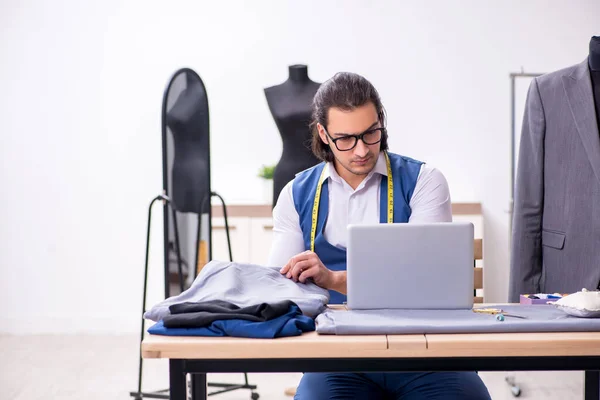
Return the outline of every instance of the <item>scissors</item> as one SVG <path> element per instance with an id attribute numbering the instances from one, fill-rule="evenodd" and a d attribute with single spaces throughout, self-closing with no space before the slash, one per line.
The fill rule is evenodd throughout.
<path id="1" fill-rule="evenodd" d="M 479 313 L 495 315 L 503 315 L 503 316 L 519 318 L 523 319 L 527 319 L 527 317 L 525 316 L 507 313 L 505 313 L 502 309 L 496 308 L 474 308 L 472 312 Z"/>

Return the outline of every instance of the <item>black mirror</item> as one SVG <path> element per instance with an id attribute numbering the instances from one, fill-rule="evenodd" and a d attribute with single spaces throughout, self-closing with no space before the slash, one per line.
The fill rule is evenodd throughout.
<path id="1" fill-rule="evenodd" d="M 175 283 L 187 280 L 190 284 L 196 275 L 201 240 L 210 240 L 210 200 L 211 192 L 210 169 L 210 133 L 208 99 L 204 83 L 196 72 L 188 68 L 182 68 L 173 74 L 166 87 L 163 98 L 162 113 L 163 193 L 171 199 L 172 219 L 165 205 L 164 215 L 165 279 L 169 282 Z M 207 213 L 208 233 L 201 232 L 202 219 Z M 180 261 L 177 253 L 177 246 L 180 250 Z M 183 268 L 177 267 L 180 262 Z"/>

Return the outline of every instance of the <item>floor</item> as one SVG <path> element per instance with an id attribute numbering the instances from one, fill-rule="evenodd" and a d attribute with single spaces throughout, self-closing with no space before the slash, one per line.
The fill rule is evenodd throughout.
<path id="1" fill-rule="evenodd" d="M 135 335 L 109 336 L 66 335 L 62 336 L 0 336 L 0 400 L 35 400 L 39 399 L 86 400 L 130 399 L 129 392 L 136 390 L 137 382 L 139 338 Z M 521 399 L 583 399 L 583 372 L 521 372 L 515 373 L 491 372 L 481 372 L 480 375 L 486 384 L 494 400 L 514 399 L 504 378 L 509 375 L 516 378 L 522 390 Z M 283 400 L 292 398 L 284 396 L 285 387 L 295 387 L 302 374 L 249 374 L 250 383 L 257 385 L 261 400 Z M 144 392 L 168 388 L 168 366 L 166 360 L 146 360 L 144 364 Z M 208 378 L 209 382 L 243 382 L 243 374 L 211 374 Z M 237 391 L 210 397 L 217 400 L 250 399 L 249 391 Z"/>

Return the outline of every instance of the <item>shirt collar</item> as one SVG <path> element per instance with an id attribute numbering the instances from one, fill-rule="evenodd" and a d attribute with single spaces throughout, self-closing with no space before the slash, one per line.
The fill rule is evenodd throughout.
<path id="1" fill-rule="evenodd" d="M 386 162 L 384 152 L 380 151 L 377 162 L 374 169 L 374 172 L 378 173 L 383 176 L 387 176 L 388 174 Z"/>
<path id="2" fill-rule="evenodd" d="M 366 179 L 368 179 L 374 174 L 372 173 L 377 173 L 383 176 L 387 176 L 387 167 L 383 151 L 380 151 L 376 164 L 373 170 L 369 174 Z M 334 181 L 340 183 L 342 182 L 342 178 L 339 175 L 335 169 L 333 162 L 327 162 L 325 166 L 324 177 L 325 179 L 330 178 Z"/>

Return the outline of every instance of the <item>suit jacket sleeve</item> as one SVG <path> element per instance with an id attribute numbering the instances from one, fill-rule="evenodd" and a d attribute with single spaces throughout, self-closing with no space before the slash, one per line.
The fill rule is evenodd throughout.
<path id="1" fill-rule="evenodd" d="M 543 267 L 541 242 L 542 232 L 542 223 L 544 196 L 544 144 L 546 124 L 543 106 L 536 77 L 530 85 L 527 97 L 520 143 L 513 213 L 513 227 L 511 249 L 511 265 L 509 291 L 509 301 L 518 303 L 520 294 L 533 293 L 539 293 Z"/>

